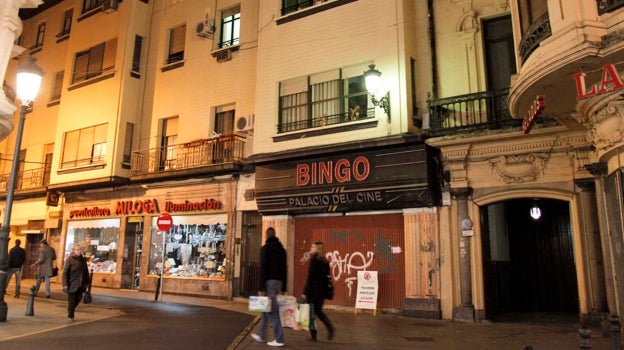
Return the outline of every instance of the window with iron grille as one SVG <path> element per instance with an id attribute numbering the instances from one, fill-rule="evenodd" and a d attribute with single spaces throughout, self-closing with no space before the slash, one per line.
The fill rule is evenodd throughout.
<path id="1" fill-rule="evenodd" d="M 107 72 L 113 71 L 115 67 L 116 50 L 117 44 L 117 38 L 102 43 L 83 51 L 76 53 L 74 64 L 74 69 L 71 83 L 74 84 L 99 76 Z"/>
<path id="2" fill-rule="evenodd" d="M 69 168 L 103 163 L 106 155 L 106 147 L 107 123 L 71 131 L 64 133 L 63 150 L 61 164 L 61 169 L 65 169 Z"/>
<path id="3" fill-rule="evenodd" d="M 278 133 L 342 123 L 364 119 L 369 117 L 369 95 L 365 87 L 363 74 L 366 69 L 366 65 L 358 65 L 350 67 L 338 69 L 313 75 L 300 77 L 280 82 Z"/>
<path id="4" fill-rule="evenodd" d="M 56 73 L 52 92 L 51 101 L 53 101 L 60 100 L 62 93 L 62 87 L 64 76 L 64 71 L 60 71 Z"/>
<path id="5" fill-rule="evenodd" d="M 184 60 L 185 41 L 186 29 L 186 23 L 177 27 L 173 28 L 169 30 L 169 46 L 167 58 L 167 64 L 168 64 Z"/>
<path id="6" fill-rule="evenodd" d="M 222 12 L 221 29 L 221 38 L 219 46 L 221 48 L 239 44 L 240 30 L 240 6 L 232 8 Z"/>

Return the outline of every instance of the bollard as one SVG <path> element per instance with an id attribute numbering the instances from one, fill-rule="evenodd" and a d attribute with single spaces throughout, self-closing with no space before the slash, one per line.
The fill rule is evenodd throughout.
<path id="1" fill-rule="evenodd" d="M 580 349 L 584 350 L 588 350 L 593 348 L 592 347 L 589 340 L 591 338 L 592 330 L 584 326 L 583 326 L 578 329 L 578 333 L 582 340 L 580 344 Z"/>
<path id="2" fill-rule="evenodd" d="M 34 305 L 35 291 L 36 287 L 34 285 L 30 287 L 30 291 L 26 307 L 25 316 L 34 316 Z"/>
<path id="3" fill-rule="evenodd" d="M 620 328 L 621 324 L 618 316 L 616 315 L 610 315 L 608 318 L 610 325 L 610 334 L 612 346 L 612 350 L 621 350 L 620 335 L 621 331 Z"/>

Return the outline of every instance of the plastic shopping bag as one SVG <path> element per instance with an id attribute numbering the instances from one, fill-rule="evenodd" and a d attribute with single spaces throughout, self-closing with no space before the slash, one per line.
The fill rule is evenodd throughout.
<path id="1" fill-rule="evenodd" d="M 294 330 L 299 330 L 295 316 L 295 314 L 297 307 L 297 302 L 296 297 L 292 296 L 278 295 L 277 298 L 277 302 L 279 307 L 279 311 L 282 327 L 286 327 L 296 329 Z"/>
<path id="2" fill-rule="evenodd" d="M 249 299 L 249 311 L 256 312 L 271 312 L 271 305 L 272 307 L 271 299 L 267 296 L 250 296 Z"/>
<path id="3" fill-rule="evenodd" d="M 311 330 L 315 330 L 314 315 L 312 304 L 305 302 L 301 302 L 297 304 L 296 315 L 297 324 L 301 330 L 309 331 Z"/>

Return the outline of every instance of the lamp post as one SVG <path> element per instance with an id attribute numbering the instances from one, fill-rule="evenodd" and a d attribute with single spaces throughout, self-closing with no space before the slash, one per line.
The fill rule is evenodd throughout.
<path id="1" fill-rule="evenodd" d="M 386 91 L 381 98 L 377 99 L 376 95 L 379 95 L 381 87 L 381 72 L 375 68 L 375 64 L 370 64 L 368 70 L 364 72 L 365 83 L 367 91 L 371 94 L 371 100 L 374 106 L 377 106 L 383 109 L 386 114 L 388 118 L 388 124 L 391 120 L 390 107 L 390 92 Z"/>
<path id="2" fill-rule="evenodd" d="M 43 74 L 42 69 L 35 64 L 35 58 L 30 56 L 28 62 L 17 68 L 17 74 L 16 95 L 21 101 L 19 121 L 14 150 L 13 159 L 7 192 L 4 219 L 0 231 L 0 322 L 5 322 L 7 317 L 8 308 L 4 298 L 6 291 L 6 281 L 8 266 L 8 245 L 10 226 L 10 222 L 14 193 L 19 163 L 19 157 L 25 117 L 31 104 L 36 96 L 39 90 Z"/>

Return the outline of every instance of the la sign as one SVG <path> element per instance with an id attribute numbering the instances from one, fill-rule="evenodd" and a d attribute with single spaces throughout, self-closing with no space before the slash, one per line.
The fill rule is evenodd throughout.
<path id="1" fill-rule="evenodd" d="M 602 78 L 600 82 L 592 85 L 588 90 L 585 80 L 586 74 L 587 73 L 581 72 L 574 74 L 574 78 L 576 83 L 577 93 L 577 99 L 583 99 L 607 92 L 624 88 L 624 85 L 614 64 L 606 64 L 602 70 Z"/>

